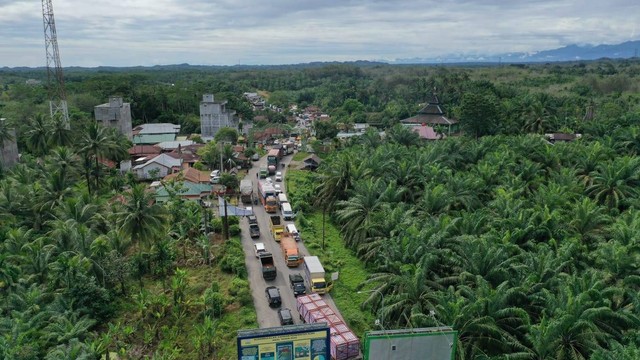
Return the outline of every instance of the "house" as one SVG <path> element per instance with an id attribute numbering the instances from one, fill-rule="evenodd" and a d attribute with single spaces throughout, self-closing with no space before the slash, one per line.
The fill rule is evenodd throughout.
<path id="1" fill-rule="evenodd" d="M 560 133 L 547 133 L 549 134 L 545 134 L 545 138 L 550 142 L 552 143 L 559 142 L 571 142 L 575 140 L 582 138 L 582 134 Z"/>
<path id="2" fill-rule="evenodd" d="M 161 153 L 161 149 L 154 145 L 136 145 L 128 149 L 128 152 L 132 161 L 133 165 L 134 166 L 145 163 L 147 161 L 155 157 Z"/>
<path id="3" fill-rule="evenodd" d="M 139 144 L 143 145 L 146 144 L 151 145 L 168 141 L 175 141 L 178 134 L 179 134 L 181 126 L 179 125 L 168 123 L 157 123 L 151 124 L 142 124 L 133 128 L 132 137 L 134 144 Z"/>
<path id="4" fill-rule="evenodd" d="M 161 142 L 156 144 L 156 146 L 160 148 L 162 152 L 169 152 L 179 149 L 177 148 L 186 147 L 195 144 L 195 142 L 191 140 L 185 140 L 181 141 L 167 141 Z"/>
<path id="5" fill-rule="evenodd" d="M 206 171 L 201 171 L 191 167 L 189 167 L 181 170 L 181 171 L 173 173 L 167 175 L 162 179 L 165 181 L 169 181 L 179 179 L 189 182 L 193 183 L 197 183 L 210 184 L 210 172 Z"/>
<path id="6" fill-rule="evenodd" d="M 423 124 L 420 126 L 410 126 L 410 129 L 418 134 L 422 140 L 438 140 L 444 138 L 444 134 L 437 134 L 434 129 L 435 128 L 425 125 L 427 124 Z"/>
<path id="7" fill-rule="evenodd" d="M 182 162 L 180 159 L 176 159 L 166 154 L 161 154 L 144 163 L 136 166 L 132 169 L 139 179 L 148 179 L 161 178 L 167 175 L 180 170 Z"/>
<path id="8" fill-rule="evenodd" d="M 175 149 L 170 152 L 167 152 L 168 155 L 177 159 L 182 159 L 182 167 L 191 167 L 202 158 L 197 153 L 198 149 L 204 146 L 203 144 L 193 144 L 185 146 L 179 146 Z"/>
<path id="9" fill-rule="evenodd" d="M 284 130 L 276 127 L 272 127 L 264 129 L 264 131 L 258 131 L 254 132 L 253 137 L 256 142 L 261 142 L 266 143 L 266 141 L 279 136 L 283 135 L 285 132 Z"/>
<path id="10" fill-rule="evenodd" d="M 313 154 L 303 160 L 303 165 L 302 169 L 311 170 L 316 170 L 322 161 L 317 155 Z"/>
<path id="11" fill-rule="evenodd" d="M 203 199 L 212 194 L 212 185 L 210 184 L 195 183 L 188 181 L 177 181 L 179 182 L 174 182 L 175 188 L 167 189 L 167 185 L 163 185 L 156 188 L 155 197 L 156 202 L 163 203 L 170 199 L 170 192 L 176 191 L 176 195 L 184 199 L 194 201 L 203 201 Z"/>
<path id="12" fill-rule="evenodd" d="M 416 115 L 399 121 L 404 124 L 409 124 L 420 125 L 425 124 L 432 127 L 435 125 L 448 127 L 447 135 L 449 135 L 458 131 L 458 121 L 453 119 L 449 119 L 445 116 L 437 94 L 433 93 L 426 106 L 419 110 Z"/>

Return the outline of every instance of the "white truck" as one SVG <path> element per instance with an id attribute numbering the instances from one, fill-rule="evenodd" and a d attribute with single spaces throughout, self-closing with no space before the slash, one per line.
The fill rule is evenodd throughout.
<path id="1" fill-rule="evenodd" d="M 316 292 L 314 293 L 324 294 L 328 291 L 327 287 L 327 283 L 325 279 L 325 271 L 317 256 L 304 256 L 304 267 L 305 281 L 307 282 L 310 292 Z"/>

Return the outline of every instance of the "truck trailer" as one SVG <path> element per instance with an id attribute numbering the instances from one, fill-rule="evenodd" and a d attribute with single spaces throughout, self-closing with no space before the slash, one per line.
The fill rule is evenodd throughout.
<path id="1" fill-rule="evenodd" d="M 330 328 L 330 352 L 332 360 L 345 360 L 358 358 L 360 355 L 360 342 L 358 338 L 331 307 L 328 303 L 324 301 L 320 295 L 316 294 L 297 296 L 296 301 L 296 306 L 301 320 L 308 324 L 321 323 L 326 323 Z"/>

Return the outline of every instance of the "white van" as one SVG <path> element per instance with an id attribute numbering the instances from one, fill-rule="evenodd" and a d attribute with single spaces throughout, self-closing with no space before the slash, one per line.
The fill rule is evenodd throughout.
<path id="1" fill-rule="evenodd" d="M 291 205 L 288 203 L 283 203 L 285 204 L 281 204 L 282 214 L 284 219 L 287 220 L 292 220 L 295 216 L 295 214 L 293 213 Z"/>
<path id="2" fill-rule="evenodd" d="M 285 203 L 288 203 L 288 198 L 287 200 L 286 194 L 282 193 L 281 192 L 278 196 L 278 201 L 281 205 Z"/>
<path id="3" fill-rule="evenodd" d="M 297 229 L 294 224 L 287 224 L 286 227 L 287 232 L 292 233 L 296 241 L 300 241 L 300 236 Z"/>

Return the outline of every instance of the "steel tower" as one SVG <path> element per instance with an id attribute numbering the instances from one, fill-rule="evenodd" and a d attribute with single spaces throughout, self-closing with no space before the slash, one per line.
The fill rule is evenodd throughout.
<path id="1" fill-rule="evenodd" d="M 60 59 L 57 38 L 53 9 L 52 0 L 42 0 L 42 5 L 45 45 L 48 88 L 50 109 L 50 113 L 53 118 L 57 113 L 63 118 L 68 129 L 69 126 L 69 119 L 64 83 L 63 72 Z"/>

